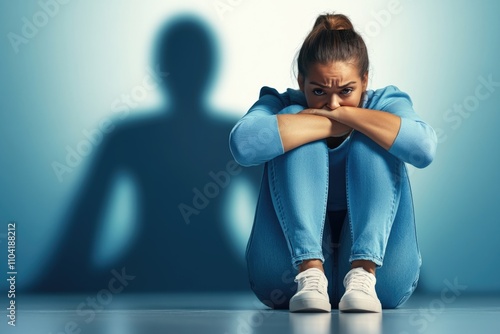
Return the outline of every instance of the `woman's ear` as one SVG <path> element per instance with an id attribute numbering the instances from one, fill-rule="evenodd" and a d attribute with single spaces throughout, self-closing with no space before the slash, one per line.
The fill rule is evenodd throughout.
<path id="1" fill-rule="evenodd" d="M 302 74 L 298 74 L 297 80 L 298 82 L 299 87 L 302 92 L 304 92 L 304 78 Z"/>

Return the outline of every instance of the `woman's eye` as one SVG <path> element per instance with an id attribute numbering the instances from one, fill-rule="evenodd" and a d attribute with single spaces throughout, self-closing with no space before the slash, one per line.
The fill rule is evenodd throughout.
<path id="1" fill-rule="evenodd" d="M 313 92 L 314 95 L 319 96 L 320 96 L 325 94 L 323 90 L 321 89 L 314 89 Z"/>
<path id="2" fill-rule="evenodd" d="M 351 88 L 346 88 L 342 90 L 341 93 L 343 95 L 348 95 L 354 90 Z"/>

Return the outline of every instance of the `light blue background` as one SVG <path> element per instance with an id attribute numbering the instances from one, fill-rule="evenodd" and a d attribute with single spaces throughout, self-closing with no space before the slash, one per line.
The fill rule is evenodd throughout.
<path id="1" fill-rule="evenodd" d="M 500 253 L 500 214 L 498 209 L 500 178 L 497 168 L 500 137 L 499 86 L 457 122 L 457 113 L 447 111 L 456 104 L 468 103 L 481 86 L 481 76 L 500 84 L 499 47 L 498 41 L 500 4 L 496 1 L 369 1 L 317 1 L 312 5 L 305 1 L 297 4 L 282 0 L 273 2 L 244 0 L 234 1 L 230 10 L 220 14 L 214 7 L 219 1 L 125 1 L 87 2 L 74 0 L 60 6 L 57 13 L 16 53 L 8 39 L 10 31 L 20 35 L 24 17 L 30 18 L 42 9 L 39 3 L 1 2 L 0 7 L 0 90 L 1 94 L 0 123 L 0 236 L 5 233 L 8 221 L 15 220 L 18 224 L 19 287 L 27 287 L 36 280 L 64 224 L 63 217 L 72 198 L 76 195 L 92 157 L 92 153 L 60 182 L 51 167 L 53 161 L 64 162 L 67 145 L 74 148 L 85 138 L 81 131 L 95 129 L 102 120 L 116 118 L 110 106 L 121 94 L 130 92 L 143 78 L 151 62 L 150 53 L 156 31 L 163 22 L 182 12 L 193 12 L 211 26 L 220 47 L 219 72 L 210 103 L 222 110 L 232 110 L 218 116 L 240 117 L 257 97 L 260 86 L 269 85 L 281 90 L 296 86 L 290 73 L 291 63 L 299 45 L 318 13 L 337 10 L 350 16 L 367 40 L 372 61 L 370 87 L 375 88 L 392 84 L 409 93 L 419 114 L 440 132 L 440 142 L 435 162 L 425 170 L 411 170 L 419 237 L 423 261 L 420 288 L 425 291 L 441 292 L 445 280 L 457 280 L 471 292 L 500 292 L 500 268 L 495 261 Z M 251 221 L 252 208 L 236 201 L 229 217 L 245 211 L 241 225 L 228 225 L 228 237 L 235 241 L 234 248 L 242 256 Z M 159 93 L 152 92 L 134 109 L 141 110 L 164 103 Z M 246 203 L 254 203 L 254 194 L 240 192 L 235 198 L 251 197 Z M 127 238 L 114 235 L 118 244 Z M 114 232 L 128 229 L 119 226 Z M 7 242 L 1 238 L 0 248 Z M 6 261 L 0 259 L 1 269 Z"/>

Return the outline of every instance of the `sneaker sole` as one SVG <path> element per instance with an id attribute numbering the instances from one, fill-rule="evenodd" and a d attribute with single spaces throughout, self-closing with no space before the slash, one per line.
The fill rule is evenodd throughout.
<path id="1" fill-rule="evenodd" d="M 290 302 L 289 308 L 290 312 L 331 312 L 331 307 L 330 303 L 324 300 L 314 299 L 303 299 L 299 300 L 294 300 Z"/>
<path id="2" fill-rule="evenodd" d="M 365 299 L 353 299 L 351 300 L 341 300 L 339 304 L 339 311 L 347 313 L 378 313 L 382 312 L 381 304 L 376 302 L 364 300 Z"/>

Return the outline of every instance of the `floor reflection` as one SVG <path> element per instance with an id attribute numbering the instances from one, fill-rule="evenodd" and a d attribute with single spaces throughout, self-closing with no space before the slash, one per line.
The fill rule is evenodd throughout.
<path id="1" fill-rule="evenodd" d="M 382 334 L 382 313 L 339 313 L 339 332 L 349 334 Z"/>
<path id="2" fill-rule="evenodd" d="M 382 333 L 382 313 L 342 313 L 334 310 L 332 313 L 290 313 L 290 319 L 291 333 L 296 334 L 324 334 L 331 333 L 354 334 L 378 334 Z"/>
<path id="3" fill-rule="evenodd" d="M 332 314 L 330 313 L 290 313 L 290 324 L 292 329 L 291 333 L 296 334 L 325 334 L 330 333 L 331 326 Z"/>

